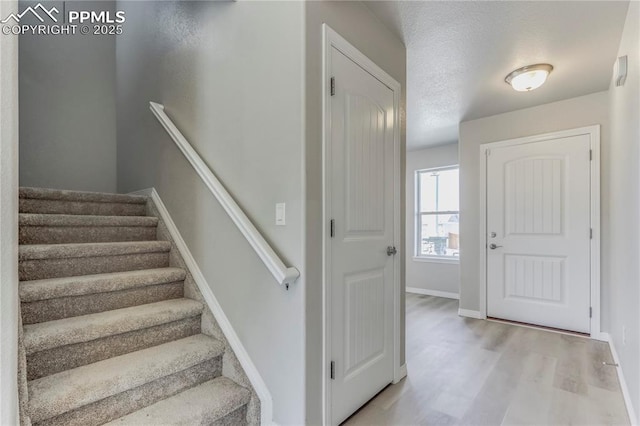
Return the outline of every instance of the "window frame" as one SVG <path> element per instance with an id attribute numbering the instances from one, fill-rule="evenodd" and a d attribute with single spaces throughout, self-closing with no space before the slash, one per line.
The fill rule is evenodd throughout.
<path id="1" fill-rule="evenodd" d="M 458 264 L 461 256 L 437 255 L 425 255 L 421 254 L 421 242 L 422 218 L 426 215 L 433 215 L 456 214 L 460 217 L 459 203 L 458 199 L 458 210 L 454 211 L 438 211 L 420 212 L 421 190 L 421 180 L 420 178 L 423 173 L 444 171 L 457 169 L 459 178 L 459 164 L 414 170 L 414 202 L 415 206 L 414 211 L 414 251 L 413 260 L 420 262 L 445 263 Z"/>

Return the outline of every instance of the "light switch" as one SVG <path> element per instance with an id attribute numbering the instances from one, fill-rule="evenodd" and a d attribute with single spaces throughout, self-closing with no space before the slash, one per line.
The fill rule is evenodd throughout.
<path id="1" fill-rule="evenodd" d="M 277 203 L 276 206 L 276 225 L 283 226 L 286 224 L 286 204 L 284 203 Z"/>

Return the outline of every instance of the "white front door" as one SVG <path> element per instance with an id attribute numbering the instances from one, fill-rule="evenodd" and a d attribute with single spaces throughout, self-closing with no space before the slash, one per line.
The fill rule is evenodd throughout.
<path id="1" fill-rule="evenodd" d="M 333 222 L 332 237 L 328 239 L 330 268 L 330 309 L 332 380 L 330 380 L 332 412 L 331 422 L 338 425 L 393 380 L 393 324 L 394 254 L 386 251 L 394 243 L 394 125 L 394 96 L 392 90 L 334 47 L 331 47 L 331 71 L 335 84 L 334 94 L 331 98 L 331 129 L 327 167 L 330 190 L 330 217 Z"/>
<path id="2" fill-rule="evenodd" d="M 590 332 L 590 136 L 586 134 L 489 149 L 487 158 L 487 315 L 492 317 L 586 333 Z"/>

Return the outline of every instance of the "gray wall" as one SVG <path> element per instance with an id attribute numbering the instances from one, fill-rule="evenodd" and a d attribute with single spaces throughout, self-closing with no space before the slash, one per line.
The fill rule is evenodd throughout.
<path id="1" fill-rule="evenodd" d="M 435 261 L 418 260 L 414 259 L 415 249 L 415 231 L 416 220 L 415 191 L 415 171 L 424 169 L 456 165 L 458 164 L 458 144 L 454 143 L 425 149 L 408 151 L 406 157 L 406 239 L 405 243 L 406 261 L 406 286 L 421 290 L 449 293 L 459 295 L 460 276 L 458 263 L 442 263 Z"/>
<path id="2" fill-rule="evenodd" d="M 305 235 L 307 293 L 306 298 L 306 334 L 307 350 L 306 354 L 307 424 L 321 424 L 322 370 L 322 231 L 323 227 L 322 218 L 322 22 L 326 23 L 399 82 L 402 86 L 401 113 L 401 156 L 403 160 L 401 176 L 404 176 L 405 128 L 406 51 L 402 42 L 389 32 L 361 2 L 313 1 L 305 3 L 306 43 L 306 143 L 304 156 L 306 168 L 306 220 Z M 402 224 L 401 239 L 404 239 L 404 184 L 401 178 L 403 187 L 401 191 L 403 211 L 401 215 Z M 404 253 L 400 249 L 402 274 L 401 284 L 404 290 Z M 402 360 L 404 360 L 404 334 L 401 339 L 402 345 Z M 404 322 L 404 311 L 401 316 Z"/>
<path id="3" fill-rule="evenodd" d="M 610 318 L 610 326 L 607 330 L 610 334 L 620 359 L 620 363 L 635 411 L 636 416 L 640 415 L 640 291 L 639 287 L 640 229 L 638 222 L 640 215 L 640 174 L 638 165 L 640 157 L 640 3 L 631 1 L 619 50 L 618 56 L 628 55 L 629 71 L 625 86 L 619 87 L 611 86 L 609 94 L 611 123 L 610 128 L 610 162 L 608 191 L 610 195 L 610 238 L 609 251 L 604 252 L 610 265 L 607 286 L 611 294 L 608 299 Z M 623 327 L 626 327 L 626 345 L 623 339 Z"/>
<path id="4" fill-rule="evenodd" d="M 607 253 L 610 248 L 609 195 L 609 176 L 614 167 L 611 157 L 611 148 L 609 132 L 608 92 L 600 92 L 589 95 L 461 123 L 460 128 L 460 186 L 461 208 L 460 228 L 461 234 L 461 270 L 460 309 L 480 311 L 479 293 L 480 289 L 480 236 L 479 232 L 480 144 L 580 127 L 597 124 L 601 124 L 601 157 L 602 195 L 601 208 L 602 220 L 601 227 L 602 253 Z M 610 285 L 605 278 L 609 275 L 610 267 L 607 257 L 602 258 L 602 323 L 604 327 L 608 326 L 608 313 Z"/>
<path id="5" fill-rule="evenodd" d="M 18 241 L 18 209 L 17 205 L 18 191 L 18 36 L 0 35 L 0 285 L 0 396 L 0 424 L 7 425 L 18 424 L 18 328 L 20 327 L 19 314 L 17 257 Z M 4 18 L 18 10 L 17 1 L 0 1 L 0 16 Z"/>
<path id="6" fill-rule="evenodd" d="M 124 34 L 117 39 L 118 123 L 118 190 L 126 192 L 154 186 L 159 193 L 224 311 L 272 394 L 276 423 L 283 424 L 304 424 L 304 350 L 305 334 L 304 293 L 306 289 L 303 240 L 304 66 L 303 4 L 298 2 L 132 2 L 120 1 L 117 8 L 125 10 L 127 18 Z M 170 117 L 285 261 L 301 270 L 302 278 L 287 291 L 277 283 L 149 110 L 148 101 L 163 103 Z M 286 226 L 275 226 L 275 206 L 276 202 L 286 202 Z"/>
<path id="7" fill-rule="evenodd" d="M 79 33 L 75 35 L 20 35 L 20 185 L 66 189 L 114 192 L 116 188 L 115 35 L 83 35 Z M 114 2 L 72 2 L 74 9 L 83 10 L 114 10 Z M 21 6 L 35 3 L 20 1 Z M 61 2 L 55 2 L 62 11 Z"/>

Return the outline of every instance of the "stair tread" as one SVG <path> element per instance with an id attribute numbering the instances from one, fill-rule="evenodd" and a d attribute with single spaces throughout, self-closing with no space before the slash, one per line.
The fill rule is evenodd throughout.
<path id="1" fill-rule="evenodd" d="M 58 258 L 71 258 L 103 256 L 146 253 L 159 252 L 168 252 L 172 244 L 168 241 L 130 241 L 128 242 L 79 243 L 51 244 L 43 244 L 19 245 L 19 260 L 28 260 Z"/>
<path id="2" fill-rule="evenodd" d="M 82 191 L 60 190 L 56 189 L 25 187 L 19 187 L 19 198 L 26 199 L 33 199 L 54 200 L 76 202 L 89 202 L 108 203 L 131 204 L 144 204 L 147 200 L 147 196 L 108 193 Z"/>
<path id="3" fill-rule="evenodd" d="M 187 273 L 181 268 L 168 267 L 152 269 L 78 276 L 25 281 L 20 282 L 19 287 L 20 299 L 23 303 L 57 298 L 118 291 L 147 286 L 183 281 Z"/>
<path id="4" fill-rule="evenodd" d="M 27 354 L 62 346 L 84 342 L 176 321 L 201 314 L 203 307 L 202 303 L 191 299 L 182 298 L 169 300 L 74 317 L 67 318 L 34 324 L 24 325 L 24 346 Z"/>
<path id="5" fill-rule="evenodd" d="M 224 344 L 204 334 L 200 334 L 119 356 L 33 380 L 28 383 L 29 409 L 31 420 L 35 423 L 61 414 L 143 385 L 153 381 L 176 373 L 222 355 L 224 351 Z"/>
<path id="6" fill-rule="evenodd" d="M 88 215 L 53 214 L 29 213 L 19 213 L 19 226 L 45 226 L 68 227 L 154 227 L 158 225 L 158 218 L 150 216 L 110 216 Z"/>
<path id="7" fill-rule="evenodd" d="M 240 386 L 226 377 L 220 377 L 199 385 L 106 424 L 109 425 L 176 425 L 211 424 L 217 420 L 221 419 L 249 402 L 251 394 L 249 390 Z"/>

